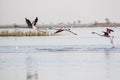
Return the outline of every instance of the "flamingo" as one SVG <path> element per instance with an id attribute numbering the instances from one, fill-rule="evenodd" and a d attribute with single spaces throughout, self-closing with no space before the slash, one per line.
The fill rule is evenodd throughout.
<path id="1" fill-rule="evenodd" d="M 61 33 L 59 32 L 67 31 L 75 35 L 78 35 L 70 30 L 72 29 L 61 27 L 63 28 L 58 29 L 54 29 L 58 31 L 54 32 L 54 34 Z"/>
<path id="2" fill-rule="evenodd" d="M 29 28 L 32 28 L 36 30 L 40 30 L 36 27 L 36 25 L 38 21 L 38 17 L 36 17 L 34 21 L 31 23 L 31 21 L 29 19 L 25 18 L 27 24 Z"/>
<path id="3" fill-rule="evenodd" d="M 31 21 L 29 19 L 25 18 L 27 24 L 29 28 L 32 28 L 36 30 L 41 32 L 46 33 L 46 31 L 43 31 L 47 29 L 41 29 L 36 27 L 36 25 L 38 21 L 38 17 L 36 17 L 34 21 L 31 23 Z"/>
<path id="4" fill-rule="evenodd" d="M 42 31 L 42 30 L 46 30 L 47 29 L 43 29 L 41 30 L 41 29 L 36 27 L 36 25 L 38 21 L 38 17 L 36 17 L 34 21 L 31 23 L 31 21 L 29 19 L 25 18 L 27 24 L 29 28 L 32 28 L 38 31 L 39 31 L 45 32 L 46 34 L 46 31 Z"/>
<path id="5" fill-rule="evenodd" d="M 113 44 L 113 42 L 114 36 L 110 36 L 110 33 L 113 32 L 114 32 L 114 30 L 107 28 L 106 27 L 106 31 L 102 31 L 104 34 L 103 35 L 95 32 L 92 32 L 92 34 L 96 34 L 100 36 L 106 37 L 110 39 L 112 46 Z M 114 46 L 113 45 L 113 47 L 114 47 Z"/>

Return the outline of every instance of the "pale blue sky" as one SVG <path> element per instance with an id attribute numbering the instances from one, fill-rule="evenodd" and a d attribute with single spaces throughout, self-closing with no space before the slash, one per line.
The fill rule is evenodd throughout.
<path id="1" fill-rule="evenodd" d="M 20 24 L 25 24 L 24 18 L 26 17 L 31 19 L 32 20 L 37 16 L 39 19 L 38 25 L 39 24 L 43 23 L 41 22 L 49 23 L 54 22 L 52 23 L 65 22 L 73 22 L 75 20 L 82 20 L 80 21 L 84 23 L 87 22 L 87 23 L 90 22 L 97 20 L 99 22 L 104 22 L 105 17 L 106 18 L 108 18 L 113 22 L 120 22 L 120 0 L 0 0 L 0 24 L 15 24 L 13 23 Z"/>

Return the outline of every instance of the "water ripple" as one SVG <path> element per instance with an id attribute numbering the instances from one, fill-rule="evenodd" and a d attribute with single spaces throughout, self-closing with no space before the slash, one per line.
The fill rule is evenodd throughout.
<path id="1" fill-rule="evenodd" d="M 92 45 L 92 48 L 90 44 L 89 46 L 87 45 L 88 46 L 83 45 L 85 46 L 79 45 L 70 45 L 72 46 L 68 45 L 63 45 L 61 46 L 0 46 L 0 53 L 39 53 L 54 52 L 58 52 L 56 53 L 61 52 L 68 52 L 66 53 L 72 52 L 70 53 L 75 52 L 75 53 L 88 52 L 96 52 L 101 53 L 99 52 L 103 52 L 107 53 L 105 52 L 114 53 L 119 53 L 120 51 L 120 46 L 119 45 L 114 48 L 108 47 L 104 45 L 103 47 L 103 45 L 101 46 Z"/>

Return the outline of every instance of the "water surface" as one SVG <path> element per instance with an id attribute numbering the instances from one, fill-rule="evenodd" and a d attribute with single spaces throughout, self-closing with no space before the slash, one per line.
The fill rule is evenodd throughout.
<path id="1" fill-rule="evenodd" d="M 103 34 L 100 32 L 105 30 L 105 28 L 75 28 L 71 29 L 79 35 L 75 36 L 70 33 L 66 32 L 62 33 L 67 35 L 61 36 L 57 36 L 29 37 L 0 37 L 0 80 L 71 80 L 75 79 L 76 80 L 119 80 L 120 78 L 119 73 L 120 75 L 120 31 L 116 28 L 112 28 L 116 31 L 111 35 L 115 35 L 114 42 L 114 49 L 112 46 L 109 39 L 104 37 L 99 37 L 101 36 L 91 34 L 92 30 L 93 31 Z"/>

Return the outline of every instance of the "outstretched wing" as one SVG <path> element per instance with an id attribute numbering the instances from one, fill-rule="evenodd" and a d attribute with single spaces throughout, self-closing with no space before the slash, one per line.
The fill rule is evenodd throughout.
<path id="1" fill-rule="evenodd" d="M 75 33 L 70 30 L 65 30 L 75 35 L 78 35 Z"/>
<path id="2" fill-rule="evenodd" d="M 32 25 L 30 20 L 26 18 L 25 19 L 27 24 L 29 28 L 32 28 Z"/>
<path id="3" fill-rule="evenodd" d="M 36 17 L 34 21 L 31 23 L 35 26 L 38 21 L 38 17 Z"/>
<path id="4" fill-rule="evenodd" d="M 114 30 L 108 28 L 106 29 L 107 33 L 115 32 L 114 31 Z"/>
<path id="5" fill-rule="evenodd" d="M 59 33 L 65 30 L 61 29 L 60 29 L 58 30 L 53 34 Z"/>

